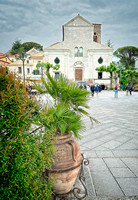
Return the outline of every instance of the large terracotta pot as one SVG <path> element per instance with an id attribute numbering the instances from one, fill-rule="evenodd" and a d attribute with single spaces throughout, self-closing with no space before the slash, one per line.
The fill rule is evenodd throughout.
<path id="1" fill-rule="evenodd" d="M 71 135 L 65 135 L 61 136 L 57 136 L 55 146 L 54 158 L 54 162 L 52 165 L 51 171 L 50 169 L 49 171 L 49 175 L 54 177 L 56 178 L 56 182 L 54 182 L 53 191 L 57 194 L 65 194 L 69 192 L 72 188 L 74 184 L 78 174 L 81 166 L 82 158 L 79 146 L 78 144 Z"/>

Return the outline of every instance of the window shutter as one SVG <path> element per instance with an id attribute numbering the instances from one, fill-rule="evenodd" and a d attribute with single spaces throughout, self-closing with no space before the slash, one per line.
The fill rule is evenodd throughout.
<path id="1" fill-rule="evenodd" d="M 78 57 L 78 47 L 75 47 L 75 57 Z"/>
<path id="2" fill-rule="evenodd" d="M 79 49 L 79 57 L 83 57 L 83 48 L 81 46 Z"/>

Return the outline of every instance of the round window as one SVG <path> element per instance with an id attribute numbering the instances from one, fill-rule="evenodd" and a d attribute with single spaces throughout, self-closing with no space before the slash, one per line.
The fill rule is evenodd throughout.
<path id="1" fill-rule="evenodd" d="M 56 57 L 54 61 L 56 64 L 59 64 L 60 61 L 58 57 Z"/>
<path id="2" fill-rule="evenodd" d="M 98 63 L 101 64 L 103 63 L 103 59 L 101 57 L 98 59 Z"/>

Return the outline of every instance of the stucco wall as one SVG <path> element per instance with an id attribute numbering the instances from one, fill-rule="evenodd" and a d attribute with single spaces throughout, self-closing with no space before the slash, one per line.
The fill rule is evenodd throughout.
<path id="1" fill-rule="evenodd" d="M 99 24 L 92 24 L 80 16 L 78 14 L 78 16 L 71 20 L 63 26 L 63 30 L 64 40 L 60 43 L 55 44 L 45 49 L 45 53 L 44 56 L 47 61 L 53 64 L 56 57 L 60 58 L 60 67 L 59 72 L 62 73 L 68 77 L 68 79 L 75 81 L 75 69 L 82 69 L 82 81 L 88 81 L 89 79 L 93 80 L 98 78 L 98 73 L 95 69 L 100 66 L 103 65 L 109 65 L 112 61 L 112 59 L 113 49 L 110 48 L 101 44 L 100 45 L 101 39 L 101 25 Z M 74 51 L 75 47 L 79 47 L 78 48 L 82 47 L 83 49 L 83 57 L 75 57 Z M 95 30 L 98 34 L 99 38 L 99 42 L 93 42 L 93 35 Z M 109 74 L 107 73 L 103 73 L 103 79 L 107 79 L 109 78 Z M 98 59 L 101 57 L 104 61 L 100 64 L 98 63 Z M 51 70 L 51 74 L 54 75 L 55 72 Z"/>

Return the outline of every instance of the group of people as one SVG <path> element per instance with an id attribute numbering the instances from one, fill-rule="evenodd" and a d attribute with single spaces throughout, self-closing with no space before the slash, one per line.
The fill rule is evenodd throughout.
<path id="1" fill-rule="evenodd" d="M 127 84 L 125 90 L 126 90 L 126 94 L 127 96 L 130 92 L 130 95 L 132 95 L 132 92 L 133 88 L 131 84 Z M 119 86 L 116 84 L 114 88 L 115 96 L 115 98 L 118 98 L 118 94 Z M 121 91 L 121 86 L 120 89 Z"/>
<path id="2" fill-rule="evenodd" d="M 28 92 L 30 96 L 31 95 L 35 95 L 39 92 L 35 89 L 33 89 L 31 85 L 26 85 L 26 92 Z"/>
<path id="3" fill-rule="evenodd" d="M 79 88 L 83 88 L 89 91 L 91 91 L 93 97 L 95 92 L 98 96 L 99 91 L 100 93 L 102 89 L 101 86 L 96 84 L 97 85 L 91 84 L 92 85 L 88 84 L 89 85 L 83 84 L 85 85 L 80 84 Z"/>
<path id="4" fill-rule="evenodd" d="M 81 83 L 79 87 L 80 89 L 83 88 L 91 92 L 93 97 L 96 92 L 97 96 L 100 91 L 101 93 L 102 88 L 101 85 L 95 84 L 87 84 L 89 85 L 84 84 L 83 86 Z M 121 90 L 122 91 L 123 90 L 123 86 L 118 84 L 116 84 L 113 90 L 114 90 L 114 97 L 117 98 L 118 98 L 118 91 Z M 125 87 L 126 93 L 127 96 L 130 92 L 130 95 L 132 95 L 133 88 L 131 84 L 127 84 L 126 89 Z"/>

